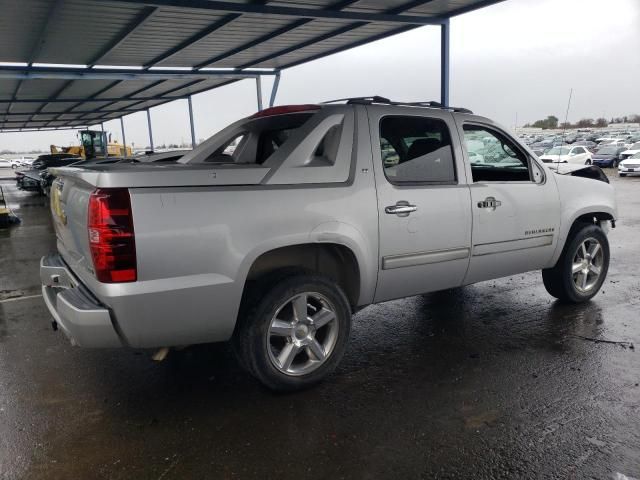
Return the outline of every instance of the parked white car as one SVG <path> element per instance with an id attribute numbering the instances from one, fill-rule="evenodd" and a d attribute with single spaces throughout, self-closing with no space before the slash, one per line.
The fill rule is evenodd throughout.
<path id="1" fill-rule="evenodd" d="M 628 175 L 640 175 L 640 152 L 635 153 L 635 154 L 619 163 L 618 168 L 619 176 L 624 177 Z"/>
<path id="2" fill-rule="evenodd" d="M 640 142 L 635 142 L 630 146 L 628 150 L 621 152 L 621 160 L 624 160 L 630 158 L 635 155 L 635 154 L 640 153 Z"/>
<path id="3" fill-rule="evenodd" d="M 8 168 L 17 169 L 15 168 L 21 167 L 25 165 L 22 161 L 21 159 L 9 158 L 0 158 L 0 168 Z"/>
<path id="4" fill-rule="evenodd" d="M 585 165 L 590 165 L 592 162 L 592 154 L 586 147 L 580 146 L 559 146 L 551 149 L 539 158 L 546 163 L 567 163 Z"/>

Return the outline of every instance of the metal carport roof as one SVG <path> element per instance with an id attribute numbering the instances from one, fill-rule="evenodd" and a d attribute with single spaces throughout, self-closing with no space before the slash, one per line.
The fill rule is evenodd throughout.
<path id="1" fill-rule="evenodd" d="M 131 0 L 4 0 L 0 23 L 0 130 L 63 128 L 99 123 L 224 85 L 242 78 L 259 78 L 264 75 L 279 75 L 280 70 L 425 25 L 440 25 L 442 29 L 442 62 L 443 102 L 448 98 L 448 34 L 450 18 L 503 0 L 427 0 L 417 1 L 389 0 L 295 1 Z"/>

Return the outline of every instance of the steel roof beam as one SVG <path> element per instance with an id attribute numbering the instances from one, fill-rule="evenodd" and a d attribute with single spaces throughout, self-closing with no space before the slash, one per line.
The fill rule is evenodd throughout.
<path id="1" fill-rule="evenodd" d="M 86 129 L 86 126 L 67 126 L 63 127 L 43 127 L 37 128 L 39 127 L 19 128 L 11 128 L 7 129 L 0 127 L 0 133 L 16 133 L 39 132 L 46 131 L 69 130 L 73 130 Z"/>
<path id="2" fill-rule="evenodd" d="M 124 69 L 107 69 L 85 68 L 14 66 L 0 66 L 0 78 L 21 79 L 57 79 L 80 80 L 139 80 L 200 79 L 218 77 L 253 78 L 257 75 L 276 75 L 276 70 L 243 69 L 197 70 L 189 70 L 185 71 L 168 69 L 138 70 Z"/>
<path id="3" fill-rule="evenodd" d="M 87 98 L 44 98 L 36 99 L 32 98 L 28 99 L 19 99 L 14 102 L 17 103 L 73 103 L 96 102 L 116 102 L 130 100 L 145 100 L 147 101 L 163 99 L 176 99 L 185 98 L 187 95 L 167 98 L 160 95 L 157 96 L 145 97 L 140 97 L 133 99 L 126 96 L 122 97 L 115 97 L 103 98 L 87 100 Z M 0 104 L 5 103 L 10 103 L 13 101 L 9 99 L 0 99 Z M 29 115 L 32 113 L 28 113 L 25 115 Z"/>
<path id="4" fill-rule="evenodd" d="M 35 119 L 31 120 L 8 120 L 0 121 L 0 124 L 22 124 L 35 123 L 39 123 L 47 124 L 54 123 L 57 121 L 47 120 L 40 120 Z M 81 121 L 90 121 L 99 120 L 100 117 L 91 118 L 79 117 L 78 118 L 67 120 L 59 120 L 56 122 L 65 122 L 65 123 Z"/>
<path id="5" fill-rule="evenodd" d="M 348 24 L 321 35 L 315 37 L 299 44 L 288 47 L 264 56 L 240 66 L 237 68 L 246 68 L 293 52 L 324 41 L 336 36 L 346 33 L 367 25 L 372 22 L 362 21 Z M 415 28 L 417 25 L 405 25 L 392 33 L 386 33 L 378 35 L 372 39 L 368 38 L 364 41 L 355 42 L 346 46 L 340 47 L 334 51 L 340 51 L 364 44 Z M 433 1 L 434 0 L 421 0 L 417 1 L 412 1 L 403 5 L 386 11 L 386 15 L 394 15 Z M 328 55 L 327 52 L 299 62 L 304 63 L 313 59 Z M 290 64 L 279 67 L 283 69 L 295 64 Z M 441 20 L 438 24 L 439 25 L 446 20 Z"/>
<path id="6" fill-rule="evenodd" d="M 170 7 L 185 8 L 245 14 L 271 15 L 300 18 L 341 20 L 350 21 L 381 22 L 396 24 L 423 25 L 439 25 L 445 18 L 439 17 L 419 15 L 405 15 L 386 13 L 371 13 L 365 12 L 306 8 L 300 7 L 279 6 L 264 4 L 242 3 L 208 0 L 108 0 L 112 3 L 116 2 L 132 4 L 142 4 L 159 7 Z"/>
<path id="7" fill-rule="evenodd" d="M 92 66 L 98 63 L 106 56 L 125 42 L 134 32 L 138 28 L 151 19 L 159 10 L 157 7 L 144 7 L 132 21 L 127 26 L 122 29 L 114 40 L 103 48 L 97 55 L 87 62 L 87 65 Z"/>
<path id="8" fill-rule="evenodd" d="M 80 114 L 85 114 L 94 113 L 94 110 L 76 110 L 72 111 L 64 110 L 59 111 L 49 111 L 40 113 L 40 115 L 58 116 L 67 114 L 71 115 Z M 15 112 L 10 113 L 6 113 L 2 114 L 8 117 L 15 117 L 19 116 L 28 117 L 34 113 L 32 112 L 23 113 Z M 140 110 L 134 109 L 120 109 L 117 111 L 128 113 L 137 112 Z M 41 120 L 44 121 L 57 121 L 54 119 L 52 120 Z M 0 123 L 2 123 L 1 119 Z"/>

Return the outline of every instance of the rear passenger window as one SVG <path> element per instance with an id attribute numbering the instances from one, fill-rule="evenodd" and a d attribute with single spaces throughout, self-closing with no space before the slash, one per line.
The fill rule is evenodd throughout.
<path id="1" fill-rule="evenodd" d="M 223 163 L 262 164 L 278 150 L 290 137 L 293 132 L 309 120 L 313 114 L 309 113 L 295 113 L 263 117 L 247 122 L 244 126 L 244 131 L 236 132 L 223 143 L 219 148 L 206 158 L 203 162 Z"/>
<path id="2" fill-rule="evenodd" d="M 444 121 L 438 119 L 413 116 L 389 116 L 383 118 L 380 123 L 380 141 L 381 155 L 385 174 L 388 180 L 394 184 L 428 183 L 441 184 L 456 183 L 456 176 L 451 138 L 449 130 Z"/>
<path id="3" fill-rule="evenodd" d="M 464 125 L 464 138 L 472 173 L 473 182 L 495 181 L 500 182 L 531 181 L 527 157 L 515 144 L 504 135 L 492 129 L 474 125 Z"/>

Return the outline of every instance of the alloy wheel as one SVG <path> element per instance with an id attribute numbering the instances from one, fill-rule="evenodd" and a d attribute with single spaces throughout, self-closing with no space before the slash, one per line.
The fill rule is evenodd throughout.
<path id="1" fill-rule="evenodd" d="M 285 301 L 277 310 L 272 318 L 266 338 L 270 361 L 277 370 L 287 375 L 299 376 L 308 374 L 320 367 L 329 358 L 336 344 L 338 337 L 339 324 L 335 306 L 324 296 L 315 292 L 303 292 Z"/>
<path id="2" fill-rule="evenodd" d="M 604 258 L 603 250 L 599 241 L 592 237 L 586 239 L 581 243 L 576 252 L 573 259 L 572 270 L 572 278 L 577 291 L 581 293 L 589 293 L 597 284 L 601 274 Z"/>

